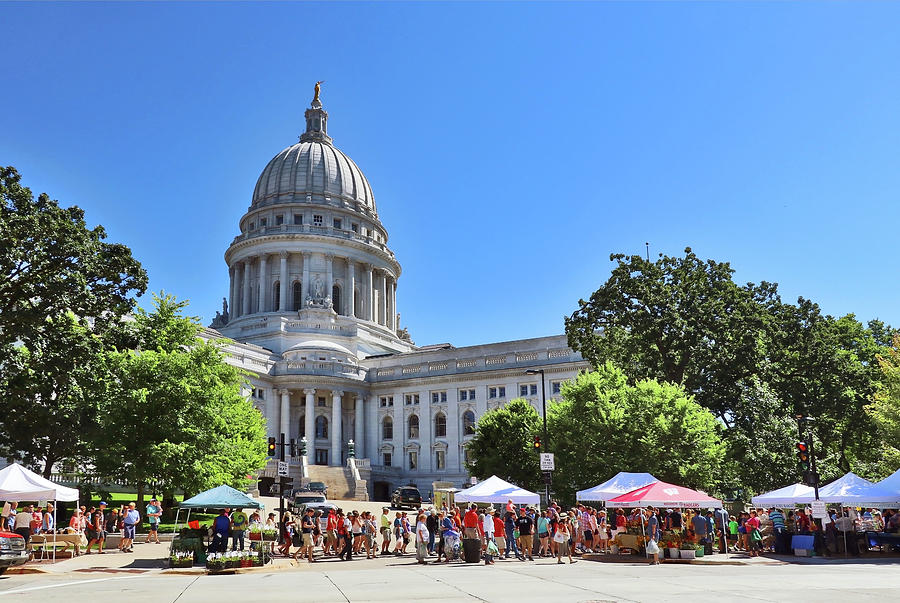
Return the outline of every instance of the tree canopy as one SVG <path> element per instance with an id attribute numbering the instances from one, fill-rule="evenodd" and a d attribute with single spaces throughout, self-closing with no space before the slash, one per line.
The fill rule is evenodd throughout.
<path id="1" fill-rule="evenodd" d="M 469 452 L 469 462 L 465 465 L 469 473 L 483 479 L 494 475 L 525 488 L 532 489 L 538 486 L 540 478 L 539 458 L 533 447 L 533 437 L 539 434 L 540 417 L 537 411 L 526 399 L 514 399 L 504 406 L 487 412 L 478 420 L 475 436 L 466 445 Z"/>
<path id="2" fill-rule="evenodd" d="M 875 320 L 864 326 L 852 314 L 837 318 L 823 314 L 817 304 L 801 297 L 794 305 L 782 301 L 773 282 L 735 284 L 730 264 L 700 259 L 688 247 L 683 258 L 661 255 L 654 263 L 639 256 L 611 255 L 616 264 L 609 279 L 565 321 L 569 344 L 597 368 L 610 360 L 622 368 L 632 384 L 648 378 L 680 385 L 701 405 L 713 412 L 725 428 L 724 436 L 729 443 L 730 466 L 723 472 L 722 488 L 748 494 L 795 481 L 800 477 L 791 453 L 793 442 L 800 436 L 796 416 L 815 416 L 814 433 L 822 478 L 836 477 L 852 468 L 860 474 L 878 478 L 878 432 L 866 408 L 878 386 L 880 376 L 875 358 L 890 339 L 891 328 Z"/>
<path id="3" fill-rule="evenodd" d="M 665 481 L 713 491 L 719 483 L 726 458 L 726 446 L 722 439 L 722 427 L 713 414 L 695 402 L 681 386 L 644 379 L 629 385 L 623 371 L 608 361 L 593 372 L 580 374 L 574 381 L 562 383 L 561 400 L 551 403 L 548 413 L 549 431 L 556 460 L 553 489 L 562 500 L 572 500 L 576 490 L 585 488 L 607 479 L 619 471 L 648 472 Z"/>
<path id="4" fill-rule="evenodd" d="M 265 425 L 262 415 L 241 392 L 247 375 L 227 363 L 218 343 L 197 338 L 200 326 L 196 318 L 181 315 L 187 304 L 167 295 L 155 295 L 153 312 L 138 311 L 133 322 L 123 322 L 121 338 L 132 343 L 130 348 L 109 352 L 107 357 L 110 376 L 100 417 L 101 432 L 106 435 L 97 456 L 98 469 L 120 475 L 130 483 L 140 486 L 151 485 L 160 490 L 178 489 L 193 492 L 223 484 L 242 487 L 247 485 L 246 476 L 262 468 L 266 461 Z"/>
<path id="5" fill-rule="evenodd" d="M 106 242 L 103 227 L 87 228 L 81 208 L 64 208 L 43 193 L 36 200 L 13 167 L 0 168 L 0 362 L 0 397 L 5 404 L 0 433 L 0 455 L 43 466 L 43 474 L 48 477 L 55 462 L 85 457 L 98 410 L 99 361 L 104 347 L 102 338 L 106 330 L 134 307 L 134 297 L 146 291 L 147 274 L 124 245 Z"/>

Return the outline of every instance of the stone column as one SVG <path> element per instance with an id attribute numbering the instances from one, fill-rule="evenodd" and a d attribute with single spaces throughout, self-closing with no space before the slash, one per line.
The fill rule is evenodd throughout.
<path id="1" fill-rule="evenodd" d="M 262 254 L 259 261 L 260 277 L 260 294 L 258 304 L 258 312 L 263 313 L 269 311 L 269 277 L 267 263 L 267 254 Z"/>
<path id="2" fill-rule="evenodd" d="M 334 256 L 331 254 L 326 254 L 325 258 L 326 260 L 326 286 L 325 297 L 331 298 L 333 290 L 333 266 Z M 334 301 L 332 298 L 332 303 Z"/>
<path id="3" fill-rule="evenodd" d="M 251 263 L 252 259 L 249 258 L 243 262 L 243 285 L 241 311 L 241 315 L 247 315 L 251 313 L 250 308 L 251 292 L 250 285 Z"/>
<path id="4" fill-rule="evenodd" d="M 356 286 L 355 267 L 353 260 L 348 258 L 348 294 L 345 294 L 345 298 L 348 300 L 346 306 L 348 310 L 346 313 L 347 316 L 355 317 L 355 290 Z"/>
<path id="5" fill-rule="evenodd" d="M 235 303 L 235 284 L 236 268 L 232 265 L 229 269 L 230 282 L 229 291 L 229 297 L 228 301 L 229 305 L 229 319 L 237 318 Z"/>
<path id="6" fill-rule="evenodd" d="M 395 277 L 392 282 L 392 330 L 395 331 L 400 327 L 397 323 L 397 315 L 396 294 L 397 282 Z"/>
<path id="7" fill-rule="evenodd" d="M 361 458 L 365 456 L 364 442 L 365 438 L 364 422 L 363 401 L 364 399 L 362 394 L 357 393 L 355 396 L 355 416 L 354 435 L 356 455 Z"/>
<path id="8" fill-rule="evenodd" d="M 447 439 L 448 447 L 446 455 L 446 470 L 448 474 L 455 474 L 460 472 L 460 445 L 462 442 L 462 418 L 459 407 L 458 396 L 458 389 L 454 388 L 448 388 L 447 393 L 448 397 L 447 412 Z"/>
<path id="9" fill-rule="evenodd" d="M 281 401 L 279 418 L 280 432 L 285 434 L 285 438 L 289 440 L 290 432 L 290 391 L 286 389 L 275 390 L 281 397 Z M 276 433 L 276 439 L 278 436 Z"/>
<path id="10" fill-rule="evenodd" d="M 305 401 L 305 416 L 304 420 L 305 424 L 305 435 L 307 442 L 307 449 L 308 463 L 313 464 L 315 457 L 315 401 L 316 389 L 304 389 L 303 392 L 306 396 Z"/>
<path id="11" fill-rule="evenodd" d="M 332 390 L 332 417 L 330 435 L 331 446 L 330 463 L 331 466 L 341 466 L 342 430 L 342 399 L 343 391 L 339 390 Z"/>
<path id="12" fill-rule="evenodd" d="M 434 451 L 432 447 L 434 443 L 434 413 L 432 412 L 429 391 L 423 390 L 418 392 L 420 397 L 420 405 L 417 413 L 419 417 L 420 431 L 420 436 L 419 440 L 421 446 L 419 454 L 419 471 L 424 472 L 432 472 Z"/>
<path id="13" fill-rule="evenodd" d="M 303 262 L 302 283 L 301 308 L 304 307 L 304 299 L 310 295 L 310 278 L 309 269 L 311 254 L 308 252 L 303 252 L 302 257 Z"/>
<path id="14" fill-rule="evenodd" d="M 363 294 L 364 305 L 363 318 L 370 321 L 374 321 L 373 312 L 373 268 L 371 264 L 365 264 L 366 276 L 365 291 Z"/>
<path id="15" fill-rule="evenodd" d="M 280 312 L 284 313 L 289 311 L 288 304 L 288 294 L 291 289 L 288 277 L 288 259 L 289 255 L 287 251 L 280 251 L 280 279 L 279 304 Z"/>
<path id="16" fill-rule="evenodd" d="M 387 316 L 387 272 L 382 272 L 381 279 L 381 292 L 380 307 L 381 319 L 380 324 L 387 326 L 389 324 Z"/>

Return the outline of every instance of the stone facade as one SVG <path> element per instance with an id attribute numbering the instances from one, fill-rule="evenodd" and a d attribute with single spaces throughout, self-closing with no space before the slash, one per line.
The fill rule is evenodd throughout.
<path id="1" fill-rule="evenodd" d="M 359 168 L 335 146 L 327 132 L 327 115 L 317 98 L 305 113 L 307 129 L 298 143 L 282 151 L 266 166 L 255 187 L 250 207 L 240 221 L 240 232 L 224 254 L 230 277 L 229 295 L 204 337 L 228 337 L 229 361 L 253 373 L 249 395 L 267 420 L 269 436 L 307 441 L 307 457 L 290 459 L 294 477 L 315 477 L 315 466 L 345 466 L 352 439 L 360 466 L 370 465 L 369 495 L 384 500 L 396 486 L 412 483 L 429 493 L 433 480 L 463 485 L 467 482 L 464 445 L 472 436 L 478 417 L 514 398 L 526 398 L 541 412 L 542 385 L 548 400 L 557 394 L 560 383 L 588 367 L 580 356 L 568 349 L 563 335 L 456 348 L 448 344 L 417 347 L 400 327 L 395 295 L 402 268 L 387 245 L 388 234 L 378 218 L 373 192 Z M 539 375 L 525 374 L 529 370 L 543 370 L 544 384 Z"/>

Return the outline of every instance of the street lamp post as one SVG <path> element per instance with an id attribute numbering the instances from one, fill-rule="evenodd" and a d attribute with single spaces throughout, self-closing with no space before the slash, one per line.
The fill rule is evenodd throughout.
<path id="1" fill-rule="evenodd" d="M 548 450 L 547 421 L 546 405 L 545 384 L 545 377 L 543 369 L 528 369 L 524 374 L 531 375 L 535 375 L 540 374 L 541 378 L 542 409 L 543 423 L 543 433 L 542 437 L 543 441 L 544 450 Z M 547 479 L 545 479 L 545 487 L 546 505 L 549 505 L 550 501 L 550 485 Z"/>

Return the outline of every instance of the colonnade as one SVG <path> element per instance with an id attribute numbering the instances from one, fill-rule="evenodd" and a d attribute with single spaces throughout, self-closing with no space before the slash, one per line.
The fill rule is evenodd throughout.
<path id="1" fill-rule="evenodd" d="M 311 271 L 313 252 L 302 252 L 302 270 L 300 276 L 289 272 L 290 252 L 283 251 L 277 254 L 262 254 L 234 262 L 229 270 L 230 278 L 229 312 L 231 319 L 252 314 L 269 312 L 290 313 L 295 311 L 293 295 L 294 283 L 299 282 L 301 286 L 301 298 L 299 302 L 301 309 L 310 293 L 311 283 L 315 277 L 324 278 L 324 295 L 332 299 L 336 283 L 340 291 L 339 307 L 332 308 L 340 315 L 352 316 L 380 324 L 393 331 L 397 330 L 396 317 L 396 276 L 390 272 L 367 263 L 359 263 L 349 258 L 324 254 L 324 272 Z M 335 279 L 335 268 L 340 265 L 346 278 Z M 279 268 L 277 278 L 273 279 L 271 266 L 277 263 Z M 255 285 L 259 294 L 253 295 Z M 276 280 L 278 284 L 277 295 L 275 289 Z"/>
<path id="2" fill-rule="evenodd" d="M 316 465 L 316 450 L 328 450 L 328 466 L 339 466 L 343 465 L 342 452 L 346 439 L 342 437 L 343 427 L 343 403 L 346 396 L 354 401 L 354 425 L 353 438 L 357 457 L 363 456 L 365 441 L 364 394 L 357 392 L 346 392 L 342 390 L 325 390 L 313 388 L 305 388 L 301 390 L 281 389 L 274 390 L 277 396 L 275 412 L 269 411 L 269 434 L 277 437 L 279 433 L 284 433 L 286 438 L 295 437 L 299 443 L 301 437 L 306 437 L 308 462 Z M 302 413 L 296 413 L 295 418 L 303 417 L 304 433 L 294 432 L 291 427 L 291 394 L 301 392 L 305 397 Z M 326 437 L 317 437 L 316 421 L 317 417 L 325 417 L 327 421 Z M 319 407 L 318 398 L 332 399 L 330 407 Z M 320 412 L 316 412 L 317 408 L 321 408 Z M 278 431 L 273 430 L 278 426 Z"/>

